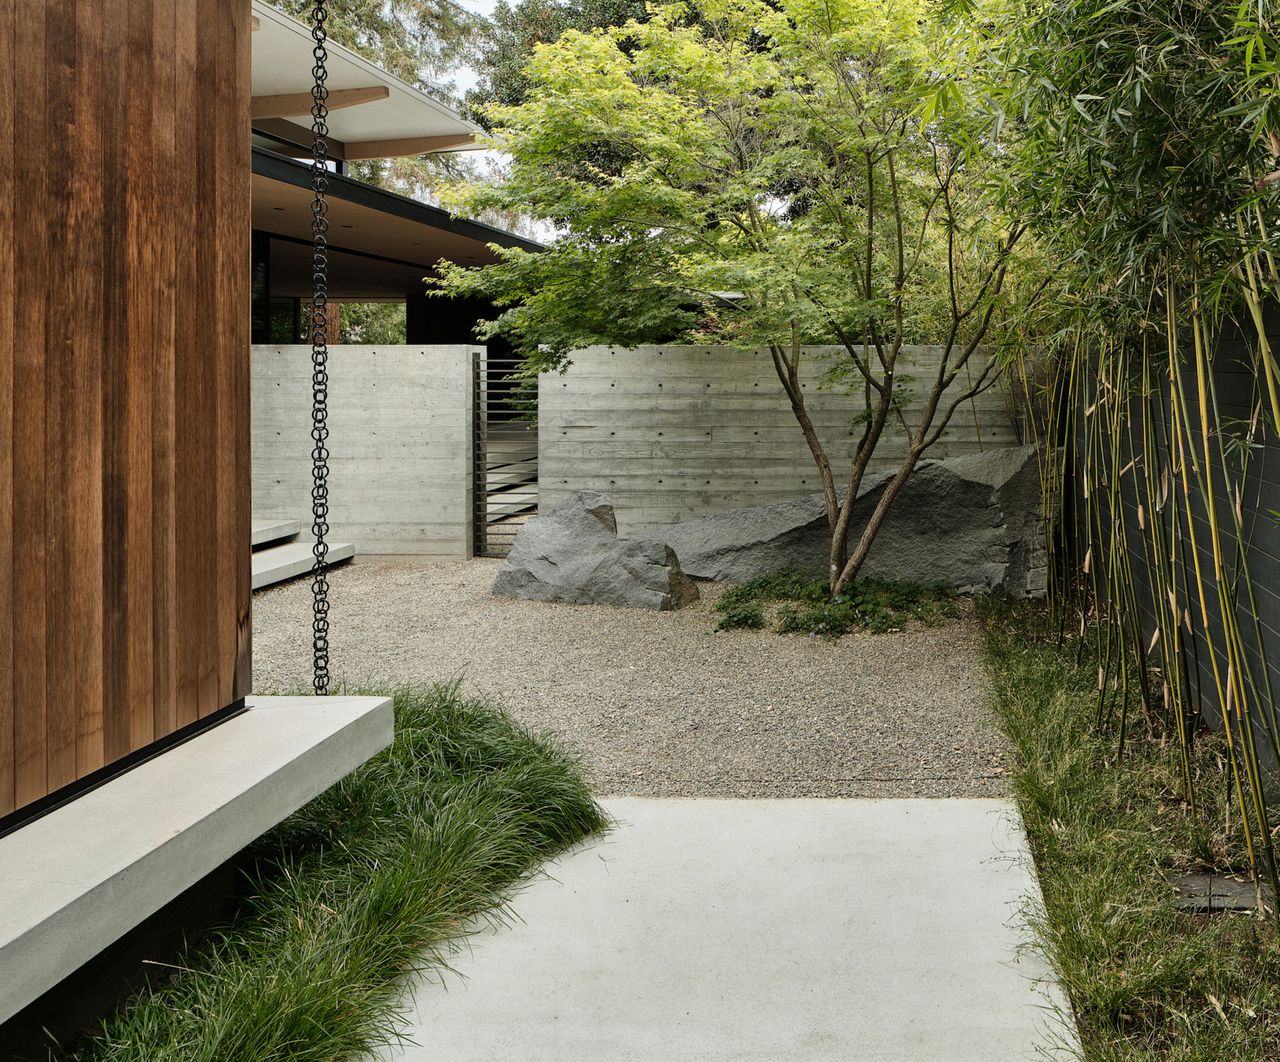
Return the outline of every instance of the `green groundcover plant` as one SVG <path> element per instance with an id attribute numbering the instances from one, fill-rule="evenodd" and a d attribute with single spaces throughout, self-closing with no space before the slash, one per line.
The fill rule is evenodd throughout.
<path id="1" fill-rule="evenodd" d="M 916 584 L 862 578 L 847 585 L 839 594 L 832 596 L 826 583 L 791 570 L 782 570 L 730 588 L 716 602 L 717 630 L 774 628 L 778 633 L 799 634 L 836 638 L 860 628 L 878 633 L 899 630 L 913 620 L 929 624 L 960 615 L 954 592 L 944 587 L 923 587 Z"/>
<path id="2" fill-rule="evenodd" d="M 68 1057 L 105 1062 L 251 1062 L 356 1059 L 393 1040 L 406 974 L 443 966 L 459 938 L 479 919 L 501 919 L 510 891 L 549 857 L 607 825 L 604 814 L 591 798 L 577 762 L 550 738 L 532 736 L 487 703 L 465 698 L 455 686 L 395 690 L 396 734 L 393 746 L 320 796 L 259 843 L 263 856 L 249 909 L 205 946 L 191 950 L 172 982 L 145 992 L 104 1025 L 102 1031 Z"/>

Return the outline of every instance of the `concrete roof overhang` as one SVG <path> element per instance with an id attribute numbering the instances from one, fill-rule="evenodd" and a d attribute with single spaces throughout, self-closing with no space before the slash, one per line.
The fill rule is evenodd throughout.
<path id="1" fill-rule="evenodd" d="M 475 149 L 474 136 L 483 131 L 446 105 L 331 40 L 327 45 L 327 84 L 331 98 L 327 122 L 334 142 L 334 157 L 349 159 L 393 157 L 431 152 Z M 310 95 L 312 87 L 313 45 L 309 29 L 261 0 L 254 0 L 251 74 L 254 124 L 269 130 L 272 123 L 283 124 L 286 140 L 290 126 L 303 133 L 310 123 Z"/>

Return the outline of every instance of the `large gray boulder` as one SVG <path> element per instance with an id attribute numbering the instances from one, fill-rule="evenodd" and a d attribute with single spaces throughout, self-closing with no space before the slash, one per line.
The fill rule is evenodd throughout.
<path id="1" fill-rule="evenodd" d="M 492 594 L 531 600 L 667 610 L 677 608 L 698 598 L 697 586 L 682 571 L 673 548 L 658 540 L 619 540 L 613 507 L 603 495 L 585 491 L 551 512 L 533 517 L 521 528 L 493 584 Z"/>
<path id="2" fill-rule="evenodd" d="M 961 590 L 1001 588 L 1016 595 L 1034 595 L 1044 592 L 1045 566 L 1039 531 L 1042 523 L 1040 480 L 1035 447 L 1026 446 L 920 463 L 894 501 L 861 574 L 868 577 L 951 586 Z M 668 526 L 662 533 L 679 558 L 684 572 L 695 577 L 739 583 L 789 566 L 819 578 L 827 575 L 830 536 L 821 495 L 814 494 L 771 505 L 742 508 Z M 850 541 L 854 544 L 892 476 L 883 473 L 865 477 L 854 508 Z"/>

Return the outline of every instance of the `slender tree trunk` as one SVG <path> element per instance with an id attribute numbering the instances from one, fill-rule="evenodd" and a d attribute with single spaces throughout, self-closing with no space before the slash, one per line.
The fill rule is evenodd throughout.
<path id="1" fill-rule="evenodd" d="M 828 456 L 808 413 L 796 371 L 789 364 L 778 346 L 772 344 L 769 348 L 777 374 L 789 399 L 794 416 L 801 429 L 804 438 L 819 471 L 828 526 L 834 528 L 839 515 L 839 505 L 833 476 Z"/>
<path id="2" fill-rule="evenodd" d="M 876 415 L 859 445 L 854 456 L 844 498 L 840 505 L 839 514 L 832 531 L 828 584 L 833 595 L 839 592 L 837 585 L 848 563 L 848 543 L 853 507 L 870 460 L 875 451 L 884 428 L 891 403 L 882 400 L 877 408 Z"/>
<path id="3" fill-rule="evenodd" d="M 988 386 L 985 381 L 992 368 L 990 364 L 981 372 L 977 383 L 962 391 L 954 400 L 943 406 L 942 399 L 976 348 L 977 340 L 969 344 L 956 365 L 948 371 L 949 356 L 945 356 L 930 390 L 919 422 L 909 440 L 908 449 L 901 466 L 880 497 L 852 552 L 848 552 L 847 541 L 843 547 L 847 559 L 831 580 L 831 593 L 836 596 L 856 576 L 865 562 L 892 504 L 914 470 L 922 456 L 940 436 L 961 404 L 974 398 Z M 881 421 L 872 445 L 864 449 L 860 445 L 850 482 L 860 484 L 867 464 L 883 429 Z M 847 540 L 852 510 L 856 500 L 856 488 L 846 496 L 836 530 Z"/>
<path id="4" fill-rule="evenodd" d="M 853 551 L 832 584 L 832 596 L 840 594 L 851 580 L 855 578 L 864 563 L 890 509 L 894 500 L 917 465 L 922 452 L 921 448 L 913 444 L 899 470 L 881 495 Z"/>

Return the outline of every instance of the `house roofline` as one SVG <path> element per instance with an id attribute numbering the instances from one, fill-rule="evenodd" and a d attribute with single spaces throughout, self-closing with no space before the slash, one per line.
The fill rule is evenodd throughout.
<path id="1" fill-rule="evenodd" d="M 429 205 L 391 191 L 366 184 L 341 174 L 328 173 L 328 194 L 358 205 L 439 229 L 487 244 L 536 252 L 544 250 L 544 245 L 482 222 L 455 217 L 442 208 Z M 311 189 L 311 165 L 254 145 L 252 149 L 252 174 L 306 189 Z"/>

